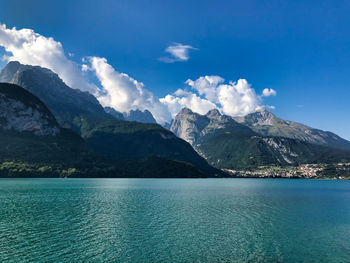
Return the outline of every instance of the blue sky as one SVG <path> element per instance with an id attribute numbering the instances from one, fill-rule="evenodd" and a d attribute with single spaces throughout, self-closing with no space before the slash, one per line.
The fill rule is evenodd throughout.
<path id="1" fill-rule="evenodd" d="M 81 64 L 81 59 L 89 56 L 105 58 L 116 71 L 126 73 L 135 80 L 144 84 L 144 88 L 161 98 L 180 89 L 192 90 L 185 82 L 187 79 L 196 80 L 203 76 L 220 76 L 226 83 L 240 79 L 246 79 L 259 96 L 265 88 L 277 91 L 277 96 L 263 97 L 263 104 L 275 106 L 274 113 L 283 118 L 304 123 L 313 127 L 332 131 L 350 140 L 350 33 L 350 3 L 346 1 L 305 1 L 57 1 L 5 1 L 0 2 L 0 23 L 6 24 L 7 28 L 28 28 L 45 37 L 51 37 L 63 44 L 64 52 L 75 54 L 69 59 Z M 161 58 L 171 55 L 164 50 L 178 43 L 196 48 L 188 50 L 188 60 L 165 63 Z M 6 63 L 1 61 L 0 68 Z"/>

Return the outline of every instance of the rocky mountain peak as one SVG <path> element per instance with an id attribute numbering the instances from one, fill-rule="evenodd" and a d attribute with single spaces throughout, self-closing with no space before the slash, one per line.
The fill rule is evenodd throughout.
<path id="1" fill-rule="evenodd" d="M 147 110 L 142 111 L 138 109 L 134 110 L 131 110 L 128 112 L 123 113 L 124 117 L 125 120 L 129 121 L 133 121 L 145 123 L 157 123 L 151 112 Z"/>
<path id="2" fill-rule="evenodd" d="M 334 148 L 345 149 L 350 149 L 350 142 L 330 132 L 315 129 L 305 125 L 296 122 L 284 120 L 276 116 L 272 113 L 268 111 L 264 108 L 263 108 L 255 112 L 242 117 L 233 117 L 236 121 L 251 128 L 256 132 L 264 136 L 276 136 L 288 138 L 295 139 L 314 144 L 318 144 Z"/>
<path id="3" fill-rule="evenodd" d="M 218 118 L 216 117 L 222 116 L 219 110 L 215 108 L 216 109 L 213 109 L 209 111 L 208 112 L 205 116 L 206 116 L 211 119 L 214 118 Z"/>
<path id="4" fill-rule="evenodd" d="M 263 117 L 263 118 L 267 118 L 271 116 L 275 116 L 275 115 L 267 110 L 266 111 L 266 107 L 265 109 L 264 107 L 259 109 L 255 112 L 251 114 L 254 114 L 259 115 Z"/>
<path id="5" fill-rule="evenodd" d="M 13 77 L 15 74 L 19 69 L 19 68 L 24 65 L 21 64 L 17 61 L 10 61 L 2 71 L 0 77 L 0 81 L 3 82 L 11 82 Z"/>
<path id="6" fill-rule="evenodd" d="M 237 122 L 246 124 L 252 126 L 262 125 L 266 125 L 270 126 L 274 125 L 277 120 L 278 122 L 278 118 L 275 115 L 268 111 L 264 108 L 262 108 L 254 112 L 242 117 L 234 117 L 234 118 Z"/>
<path id="7" fill-rule="evenodd" d="M 180 112 L 177 114 L 180 115 L 193 114 L 193 111 L 190 109 L 186 107 L 185 107 L 183 108 L 182 108 Z"/>
<path id="8" fill-rule="evenodd" d="M 188 108 L 183 108 L 176 116 L 171 125 L 170 130 L 179 137 L 187 141 L 193 146 L 195 142 L 199 136 L 201 131 L 207 126 L 210 121 L 208 117 L 194 112 Z"/>

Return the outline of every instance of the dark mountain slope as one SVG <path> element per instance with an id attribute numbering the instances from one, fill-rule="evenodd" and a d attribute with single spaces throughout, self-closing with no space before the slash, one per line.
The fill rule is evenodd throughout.
<path id="1" fill-rule="evenodd" d="M 207 162 L 194 151 L 190 144 L 179 138 L 169 131 L 156 124 L 145 124 L 136 122 L 116 121 L 109 121 L 99 125 L 90 131 L 84 134 L 84 138 L 94 151 L 113 159 L 135 160 L 144 158 L 151 155 L 155 155 L 163 158 L 190 163 L 206 173 L 214 174 L 219 172 L 207 164 Z"/>
<path id="2" fill-rule="evenodd" d="M 46 106 L 36 97 L 29 92 L 16 85 L 5 83 L 0 83 L 0 136 L 1 140 L 0 145 L 0 157 L 1 161 L 18 160 L 32 162 L 48 163 L 70 162 L 79 156 L 83 156 L 87 149 L 84 141 L 76 134 L 66 129 L 61 128 L 52 114 Z"/>
<path id="3" fill-rule="evenodd" d="M 187 156 L 179 157 L 180 161 L 171 160 L 165 157 L 172 157 L 171 154 L 161 156 L 152 156 L 153 152 L 157 154 L 157 150 L 152 152 L 148 151 L 133 158 L 121 158 L 133 148 L 138 150 L 143 148 L 138 145 L 127 144 L 120 156 L 111 153 L 101 156 L 91 150 L 83 139 L 75 133 L 67 129 L 60 127 L 55 118 L 43 102 L 26 90 L 16 85 L 7 83 L 0 83 L 0 176 L 43 177 L 151 177 L 204 177 L 211 176 L 216 170 L 208 165 L 202 158 L 198 156 L 188 144 L 177 138 L 177 144 L 185 144 Z M 126 122 L 111 121 L 109 128 L 113 127 L 113 133 L 124 132 L 131 133 L 144 132 L 145 128 L 154 131 L 156 127 L 149 127 L 145 124 Z M 100 128 L 96 128 L 91 134 L 93 139 Z M 166 147 L 158 151 L 166 151 Z M 112 141 L 119 140 L 117 136 Z M 149 138 L 150 142 L 154 135 Z M 179 147 L 179 151 L 183 148 Z"/>
<path id="4" fill-rule="evenodd" d="M 253 169 L 259 166 L 272 165 L 283 166 L 287 166 L 291 165 L 295 166 L 307 163 L 327 163 L 350 162 L 350 152 L 327 147 L 320 145 L 312 144 L 302 141 L 293 139 L 278 137 L 246 136 L 239 136 L 230 132 L 220 133 L 208 139 L 202 138 L 198 147 L 204 156 L 206 156 L 209 163 L 218 168 L 241 169 Z"/>

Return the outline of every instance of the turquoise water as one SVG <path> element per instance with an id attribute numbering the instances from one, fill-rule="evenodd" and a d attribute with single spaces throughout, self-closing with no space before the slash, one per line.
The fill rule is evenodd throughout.
<path id="1" fill-rule="evenodd" d="M 263 179 L 8 179 L 0 179 L 0 262 L 259 262 L 350 262 L 350 181 L 293 180 Z"/>

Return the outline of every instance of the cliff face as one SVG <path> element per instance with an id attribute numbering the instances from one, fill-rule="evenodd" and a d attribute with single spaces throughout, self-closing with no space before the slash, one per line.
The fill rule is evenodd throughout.
<path id="1" fill-rule="evenodd" d="M 37 135 L 50 135 L 55 136 L 60 133 L 60 129 L 54 117 L 42 102 L 20 87 L 12 84 L 0 83 L 0 128 L 5 131 L 28 132 Z"/>
<path id="2" fill-rule="evenodd" d="M 183 108 L 178 114 L 173 121 L 171 125 L 170 130 L 178 136 L 188 142 L 192 145 L 194 145 L 196 141 L 199 137 L 201 131 L 208 125 L 210 121 L 208 117 L 193 112 L 187 108 Z"/>
<path id="3" fill-rule="evenodd" d="M 197 113 L 193 112 L 187 108 L 183 108 L 178 114 L 173 121 L 170 130 L 173 132 L 179 137 L 187 141 L 193 146 L 195 146 L 201 142 L 203 137 L 207 137 L 214 134 L 218 131 L 230 129 L 230 131 L 233 131 L 250 135 L 255 135 L 255 133 L 249 128 L 245 126 L 238 123 L 230 117 L 226 115 L 222 115 L 217 109 L 210 110 L 206 115 L 201 115 Z"/>

